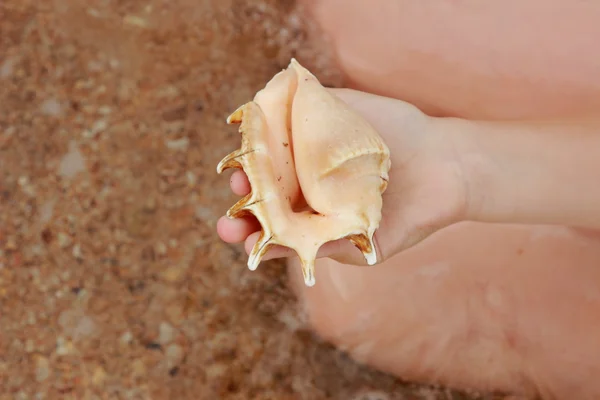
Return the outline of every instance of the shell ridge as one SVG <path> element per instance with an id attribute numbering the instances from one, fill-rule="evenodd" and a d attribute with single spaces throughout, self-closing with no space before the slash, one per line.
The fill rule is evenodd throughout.
<path id="1" fill-rule="evenodd" d="M 330 175 L 344 166 L 351 162 L 361 158 L 366 158 L 379 155 L 380 156 L 385 155 L 385 152 L 378 149 L 365 149 L 365 150 L 353 154 L 349 157 L 341 158 L 341 157 L 332 165 L 328 168 L 321 172 L 320 178 L 324 178 Z"/>

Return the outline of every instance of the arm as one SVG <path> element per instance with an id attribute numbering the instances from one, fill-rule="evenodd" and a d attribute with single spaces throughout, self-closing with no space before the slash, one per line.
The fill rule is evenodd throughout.
<path id="1" fill-rule="evenodd" d="M 436 121 L 450 135 L 462 164 L 467 184 L 467 219 L 484 222 L 554 224 L 585 228 L 600 229 L 600 120 L 589 121 L 535 122 L 485 122 L 454 119 L 440 119 Z"/>

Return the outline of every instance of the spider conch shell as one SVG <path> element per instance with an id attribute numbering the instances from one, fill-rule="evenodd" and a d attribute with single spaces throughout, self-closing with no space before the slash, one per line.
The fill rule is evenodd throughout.
<path id="1" fill-rule="evenodd" d="M 288 68 L 278 73 L 255 96 L 254 100 L 246 103 L 229 116 L 227 123 L 240 123 L 241 148 L 227 155 L 218 165 L 216 172 L 220 173 L 229 168 L 242 168 L 250 181 L 251 192 L 228 210 L 227 217 L 235 218 L 252 213 L 261 224 L 262 232 L 249 257 L 248 266 L 250 270 L 255 270 L 268 249 L 275 244 L 295 250 L 301 262 L 305 284 L 312 287 L 315 283 L 314 264 L 319 248 L 327 242 L 344 238 L 350 240 L 363 254 L 369 266 L 378 262 L 373 236 L 380 223 L 382 206 L 382 195 L 387 187 L 389 170 L 391 166 L 389 149 L 372 126 L 337 97 L 322 86 L 316 77 L 293 58 Z"/>

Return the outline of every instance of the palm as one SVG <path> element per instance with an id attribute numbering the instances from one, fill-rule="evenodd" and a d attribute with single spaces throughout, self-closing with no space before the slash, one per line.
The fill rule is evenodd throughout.
<path id="1" fill-rule="evenodd" d="M 407 103 L 377 96 L 369 95 L 356 91 L 340 90 L 335 93 L 362 114 L 382 135 L 390 148 L 392 160 L 389 185 L 384 197 L 382 220 L 376 236 L 380 249 L 385 258 L 420 241 L 433 232 L 457 220 L 464 205 L 461 172 L 450 142 L 442 137 L 443 132 L 436 132 L 432 125 L 432 120 L 415 107 Z"/>

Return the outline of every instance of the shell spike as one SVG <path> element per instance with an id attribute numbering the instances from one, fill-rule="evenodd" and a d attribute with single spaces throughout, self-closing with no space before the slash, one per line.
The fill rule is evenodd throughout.
<path id="1" fill-rule="evenodd" d="M 376 249 L 373 238 L 372 236 L 369 240 L 370 244 L 370 251 L 362 251 L 366 261 L 371 266 L 376 264 L 378 260 Z"/>
<path id="2" fill-rule="evenodd" d="M 318 251 L 321 246 L 323 242 L 317 243 L 312 243 L 309 245 L 305 244 L 294 248 L 297 254 L 301 264 L 301 268 L 305 284 L 307 287 L 311 287 L 315 285 L 316 281 L 315 276 L 315 264 L 317 256 Z"/>
<path id="3" fill-rule="evenodd" d="M 251 211 L 254 206 L 263 200 L 256 200 L 253 193 L 250 193 L 236 203 L 228 210 L 226 214 L 228 218 L 236 218 L 241 217 L 245 215 Z"/>
<path id="4" fill-rule="evenodd" d="M 311 258 L 312 259 L 301 259 L 301 267 L 304 279 L 305 284 L 308 288 L 314 286 L 316 282 L 315 277 L 315 260 Z"/>
<path id="5" fill-rule="evenodd" d="M 368 265 L 373 265 L 377 263 L 377 257 L 376 248 L 374 243 L 373 234 L 369 235 L 363 233 L 361 234 L 351 235 L 346 238 L 351 241 L 351 243 L 361 251 Z"/>
<path id="6" fill-rule="evenodd" d="M 250 254 L 248 261 L 248 268 L 252 271 L 256 270 L 261 260 L 270 248 L 275 244 L 273 235 L 263 231 L 260 236 L 259 240 L 255 244 Z"/>
<path id="7" fill-rule="evenodd" d="M 217 173 L 220 174 L 224 171 L 231 168 L 243 168 L 239 160 L 237 160 L 245 154 L 241 149 L 239 149 L 229 154 L 220 161 L 217 167 Z"/>
<path id="8" fill-rule="evenodd" d="M 238 124 L 242 122 L 243 118 L 244 109 L 246 106 L 245 104 L 234 111 L 227 119 L 227 124 Z"/>

